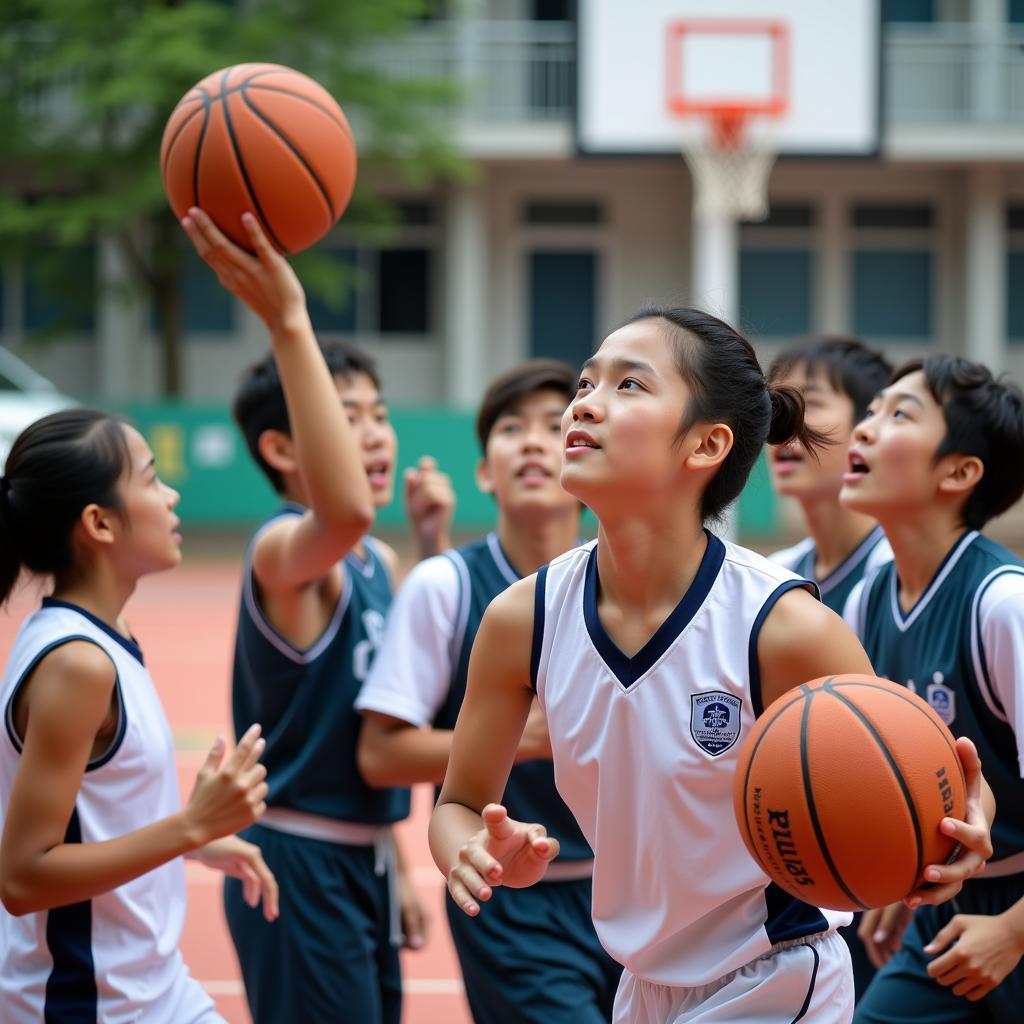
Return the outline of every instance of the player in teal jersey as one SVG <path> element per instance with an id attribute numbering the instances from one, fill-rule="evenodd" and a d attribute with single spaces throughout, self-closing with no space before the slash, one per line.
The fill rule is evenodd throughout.
<path id="1" fill-rule="evenodd" d="M 892 555 L 874 519 L 840 505 L 839 495 L 848 462 L 847 453 L 854 425 L 864 416 L 869 403 L 888 382 L 893 369 L 883 356 L 854 337 L 820 336 L 800 341 L 782 351 L 771 364 L 768 379 L 796 387 L 804 397 L 807 423 L 829 437 L 831 444 L 812 456 L 796 441 L 769 447 L 769 463 L 773 486 L 778 494 L 798 500 L 810 535 L 798 544 L 769 556 L 799 575 L 817 582 L 823 603 L 841 615 L 854 585 Z"/>
<path id="2" fill-rule="evenodd" d="M 502 375 L 488 389 L 478 414 L 477 429 L 483 455 L 478 468 L 478 485 L 495 498 L 498 514 L 497 530 L 478 540 L 419 564 L 409 575 L 392 606 L 381 651 L 357 703 L 366 718 L 360 741 L 359 764 L 370 784 L 397 787 L 423 781 L 441 783 L 446 769 L 452 734 L 464 696 L 471 647 L 487 604 L 512 584 L 576 544 L 581 505 L 560 487 L 561 417 L 578 379 L 572 367 L 549 360 L 533 360 Z M 471 921 L 447 899 L 448 917 L 476 1024 L 601 1024 L 609 1019 L 620 968 L 601 947 L 591 920 L 592 853 L 555 788 L 544 716 L 535 707 L 506 790 L 505 799 L 517 818 L 545 820 L 562 845 L 561 858 L 545 882 L 530 890 L 501 890 L 481 921 Z"/>
<path id="3" fill-rule="evenodd" d="M 246 558 L 233 675 L 235 727 L 251 713 L 261 714 L 267 740 L 264 757 L 275 773 L 261 825 L 247 834 L 278 872 L 283 904 L 280 920 L 269 926 L 247 905 L 242 885 L 225 886 L 225 908 L 255 1024 L 317 1022 L 345 1018 L 365 1024 L 398 1024 L 402 1012 L 398 950 L 403 928 L 411 939 L 422 930 L 422 910 L 396 871 L 391 825 L 409 814 L 409 791 L 367 787 L 355 768 L 359 718 L 352 705 L 377 649 L 390 599 L 394 553 L 367 536 L 376 509 L 391 502 L 396 443 L 371 360 L 350 345 L 319 346 L 312 330 L 301 285 L 288 265 L 269 245 L 252 216 L 243 217 L 256 257 L 231 244 L 199 210 L 192 210 L 184 223 L 197 249 L 228 289 L 245 301 L 269 328 L 272 354 L 245 374 L 233 409 L 253 457 L 285 504 L 254 535 Z M 444 509 L 422 500 L 430 470 L 425 466 L 410 482 L 423 517 L 430 517 L 438 545 L 448 528 Z"/>
<path id="4" fill-rule="evenodd" d="M 955 901 L 943 906 L 921 906 L 911 917 L 903 906 L 865 913 L 861 933 L 875 961 L 884 964 L 857 1010 L 856 1024 L 952 1024 L 956 1022 L 1018 1022 L 1024 1010 L 1024 787 L 1024 566 L 1013 553 L 978 533 L 987 522 L 1013 505 L 1024 491 L 1024 397 L 1015 385 L 995 380 L 986 368 L 953 356 L 936 355 L 906 363 L 872 403 L 865 419 L 856 427 L 841 497 L 847 508 L 878 518 L 891 544 L 895 558 L 852 594 L 847 616 L 860 635 L 877 673 L 907 685 L 925 699 L 955 732 L 975 741 L 998 808 L 991 832 L 993 852 L 984 873 L 967 881 Z"/>

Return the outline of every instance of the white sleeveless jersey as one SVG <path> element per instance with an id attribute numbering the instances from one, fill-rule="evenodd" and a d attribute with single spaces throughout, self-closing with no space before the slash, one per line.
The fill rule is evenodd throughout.
<path id="1" fill-rule="evenodd" d="M 41 1021 L 159 1024 L 188 1024 L 220 1020 L 209 997 L 189 975 L 178 948 L 185 911 L 186 895 L 183 861 L 178 858 L 112 891 L 86 902 L 15 918 L 0 907 L 0 1020 L 7 1024 L 37 1024 Z M 12 716 L 15 693 L 45 654 L 70 640 L 85 640 L 98 646 L 111 658 L 116 670 L 119 720 L 111 747 L 88 765 L 81 782 L 66 836 L 66 842 L 98 842 L 116 838 L 176 812 L 180 806 L 171 732 L 139 647 L 88 613 L 72 605 L 49 599 L 20 626 L 0 687 L 5 726 L 0 743 L 0 811 L 6 812 L 22 746 Z"/>
<path id="2" fill-rule="evenodd" d="M 778 942 L 827 931 L 852 920 L 850 915 L 819 910 L 794 899 L 772 884 L 746 850 L 735 820 L 732 795 L 737 753 L 761 708 L 757 632 L 776 601 L 786 591 L 809 584 L 775 563 L 709 534 L 707 550 L 690 590 L 642 650 L 628 658 L 615 646 L 598 619 L 597 542 L 568 552 L 537 573 L 532 666 L 536 692 L 548 719 L 557 786 L 595 852 L 593 903 L 594 924 L 607 951 L 632 973 L 657 984 L 688 987 L 705 985 L 767 953 Z"/>

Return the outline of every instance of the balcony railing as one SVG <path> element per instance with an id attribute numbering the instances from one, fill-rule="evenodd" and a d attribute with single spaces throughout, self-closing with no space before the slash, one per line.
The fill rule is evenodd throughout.
<path id="1" fill-rule="evenodd" d="M 892 125 L 923 124 L 961 124 L 990 125 L 1024 123 L 1024 30 L 1013 26 L 1000 26 L 997 32 L 970 25 L 937 24 L 930 26 L 889 25 L 884 36 L 885 86 L 885 109 L 887 122 Z"/>

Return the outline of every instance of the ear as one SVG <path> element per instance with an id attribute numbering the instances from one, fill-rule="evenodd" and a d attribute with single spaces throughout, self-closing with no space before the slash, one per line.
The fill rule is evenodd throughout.
<path id="1" fill-rule="evenodd" d="M 476 483 L 479 490 L 485 494 L 494 494 L 494 483 L 491 474 L 489 464 L 485 456 L 478 460 L 476 467 L 475 474 Z"/>
<path id="2" fill-rule="evenodd" d="M 952 454 L 941 460 L 940 465 L 942 474 L 938 487 L 941 494 L 966 498 L 982 479 L 985 469 L 984 464 L 978 457 Z"/>
<path id="3" fill-rule="evenodd" d="M 272 429 L 267 429 L 260 434 L 257 443 L 258 451 L 267 464 L 284 476 L 293 475 L 299 471 L 292 438 L 284 432 Z"/>
<path id="4" fill-rule="evenodd" d="M 108 548 L 114 544 L 122 521 L 115 510 L 91 503 L 81 511 L 77 525 L 79 536 L 88 546 L 96 548 Z"/>
<path id="5" fill-rule="evenodd" d="M 696 424 L 688 433 L 683 443 L 689 451 L 684 460 L 684 466 L 689 470 L 701 470 L 714 469 L 721 465 L 733 446 L 734 435 L 730 427 L 723 423 Z"/>

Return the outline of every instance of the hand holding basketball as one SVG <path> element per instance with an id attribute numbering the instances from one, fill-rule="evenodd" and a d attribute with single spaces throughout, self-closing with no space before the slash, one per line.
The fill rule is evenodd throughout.
<path id="1" fill-rule="evenodd" d="M 509 818 L 505 807 L 490 803 L 482 811 L 484 827 L 459 850 L 458 862 L 449 872 L 448 887 L 454 900 L 470 917 L 479 914 L 478 900 L 484 902 L 491 898 L 493 888 L 502 885 L 513 888 L 525 888 L 537 882 L 543 877 L 548 865 L 559 853 L 558 840 L 547 836 L 543 825 L 519 822 Z"/>
<path id="2" fill-rule="evenodd" d="M 192 207 L 182 223 L 198 253 L 216 273 L 222 285 L 239 298 L 263 320 L 272 334 L 307 327 L 309 322 L 304 291 L 288 262 L 273 249 L 256 220 L 251 214 L 242 214 L 242 226 L 247 231 L 256 255 L 249 255 L 224 235 L 204 211 Z"/>
<path id="3" fill-rule="evenodd" d="M 981 764 L 975 745 L 969 738 L 959 737 L 956 741 L 956 751 L 964 773 L 966 802 L 964 820 L 947 817 L 940 824 L 940 830 L 959 844 L 959 854 L 951 863 L 928 865 L 923 875 L 929 886 L 916 889 L 907 899 L 907 905 L 912 909 L 921 904 L 940 904 L 956 896 L 965 881 L 982 871 L 992 853 L 990 822 L 983 806 Z"/>

